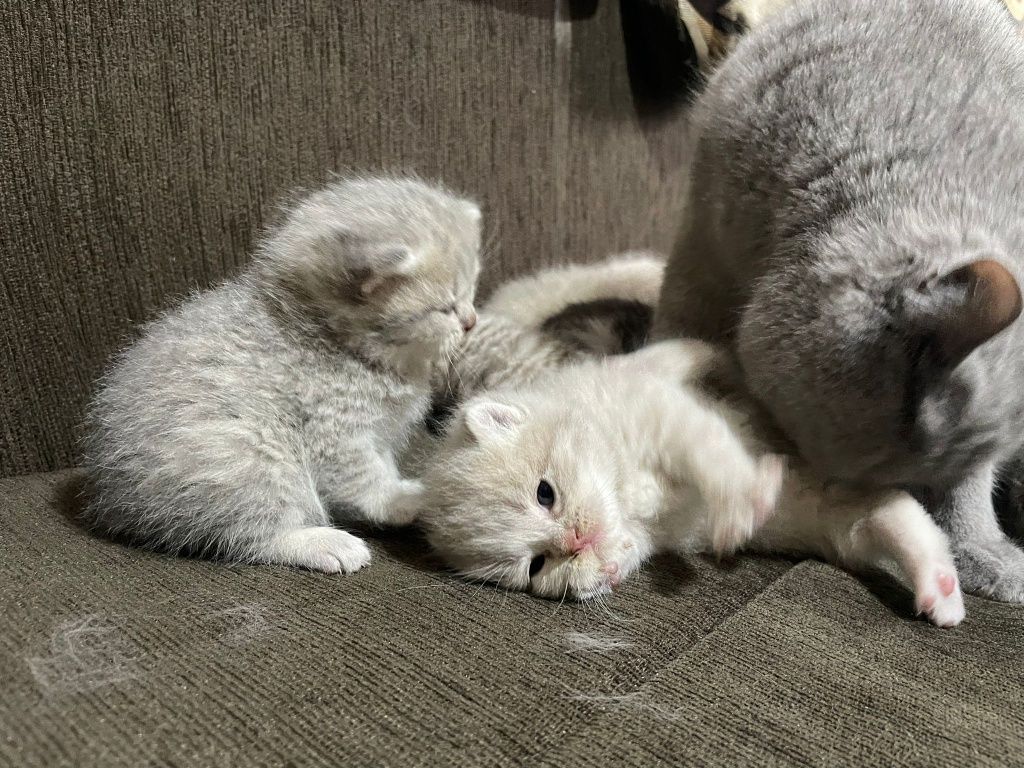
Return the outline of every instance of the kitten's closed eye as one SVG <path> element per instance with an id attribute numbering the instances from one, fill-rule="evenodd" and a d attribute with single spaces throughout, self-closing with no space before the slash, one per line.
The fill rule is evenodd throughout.
<path id="1" fill-rule="evenodd" d="M 533 558 L 530 564 L 528 574 L 531 579 L 543 569 L 546 559 L 546 555 L 540 554 Z"/>
<path id="2" fill-rule="evenodd" d="M 551 509 L 555 502 L 555 492 L 551 485 L 546 480 L 541 480 L 537 488 L 536 494 L 538 503 L 544 508 Z"/>

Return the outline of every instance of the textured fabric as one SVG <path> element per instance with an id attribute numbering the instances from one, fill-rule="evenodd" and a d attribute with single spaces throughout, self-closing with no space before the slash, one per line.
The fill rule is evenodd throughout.
<path id="1" fill-rule="evenodd" d="M 0 765 L 62 766 L 463 765 L 511 765 L 557 752 L 571 734 L 586 733 L 602 710 L 587 697 L 630 692 L 685 653 L 791 567 L 788 562 L 749 558 L 728 569 L 665 558 L 603 606 L 556 603 L 461 582 L 435 569 L 414 537 L 394 535 L 372 539 L 375 561 L 357 575 L 331 577 L 282 568 L 233 567 L 142 552 L 89 536 L 72 522 L 77 487 L 74 474 L 58 473 L 0 481 L 0 686 Z M 570 652 L 573 631 L 631 644 L 606 653 Z M 617 738 L 614 727 L 593 737 L 606 743 Z"/>
<path id="2" fill-rule="evenodd" d="M 407 170 L 442 179 L 483 202 L 492 255 L 483 279 L 485 291 L 505 275 L 570 258 L 592 259 L 626 247 L 668 248 L 681 202 L 683 163 L 678 118 L 641 126 L 633 107 L 615 3 L 483 0 L 227 0 L 215 3 L 117 2 L 113 0 L 71 0 L 65 3 L 6 3 L 0 13 L 0 325 L 0 476 L 73 465 L 75 438 L 93 382 L 111 353 L 129 339 L 137 326 L 193 289 L 208 286 L 238 267 L 277 200 L 295 185 L 316 183 L 328 169 Z"/>
<path id="3" fill-rule="evenodd" d="M 768 765 L 945 766 L 1024 765 L 1024 608 L 967 597 L 968 620 L 955 630 L 943 630 L 907 618 L 912 611 L 909 596 L 877 583 L 867 587 L 834 568 L 810 560 L 795 567 L 720 626 L 658 670 L 628 701 L 608 701 L 589 727 L 547 755 L 541 765 L 562 766 L 567 761 L 591 765 L 652 765 L 659 761 L 707 766 Z"/>
<path id="4" fill-rule="evenodd" d="M 76 474 L 54 473 L 0 481 L 0 694 L 0 765 L 39 766 L 514 765 L 772 765 L 1024 765 L 1024 608 L 967 598 L 968 618 L 959 629 L 941 630 L 910 617 L 910 595 L 878 580 L 866 585 L 827 565 L 745 557 L 725 566 L 662 558 L 603 605 L 559 604 L 461 582 L 437 570 L 414 535 L 374 536 L 374 563 L 354 576 L 327 576 L 271 567 L 232 567 L 147 553 L 92 537 L 74 525 Z M 585 638 L 619 645 L 603 652 L 577 650 Z"/>

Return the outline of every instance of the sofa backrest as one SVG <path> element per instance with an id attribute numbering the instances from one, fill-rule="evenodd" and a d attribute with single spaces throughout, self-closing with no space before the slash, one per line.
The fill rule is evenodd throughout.
<path id="1" fill-rule="evenodd" d="M 20 474 L 74 465 L 80 425 L 95 381 L 113 352 L 133 338 L 141 325 L 191 291 L 214 284 L 240 267 L 274 202 L 295 186 L 315 184 L 330 170 L 408 170 L 444 181 L 483 202 L 492 253 L 483 290 L 510 275 L 565 259 L 590 260 L 630 247 L 668 248 L 681 202 L 683 141 L 678 118 L 640 121 L 632 104 L 617 3 L 536 0 L 224 0 L 215 3 L 119 2 L 112 0 L 70 0 L 65 3 L 14 3 L 0 13 L 0 237 L 2 350 L 0 354 L 0 475 Z"/>

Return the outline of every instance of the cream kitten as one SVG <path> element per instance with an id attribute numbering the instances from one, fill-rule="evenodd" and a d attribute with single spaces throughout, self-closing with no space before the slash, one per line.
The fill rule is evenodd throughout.
<path id="1" fill-rule="evenodd" d="M 432 545 L 449 564 L 467 576 L 549 597 L 587 599 L 608 592 L 656 552 L 725 552 L 742 545 L 761 550 L 815 554 L 857 569 L 875 567 L 891 560 L 914 589 L 917 608 L 940 626 L 960 623 L 965 613 L 952 558 L 944 535 L 911 496 L 895 491 L 865 498 L 847 490 L 827 490 L 796 471 L 784 479 L 780 459 L 765 454 L 741 411 L 707 399 L 694 385 L 718 363 L 718 351 L 702 342 L 668 341 L 625 356 L 576 363 L 553 371 L 532 386 L 499 389 L 474 397 L 460 409 L 443 444 L 426 469 L 422 520 Z"/>
<path id="2" fill-rule="evenodd" d="M 236 278 L 192 298 L 148 326 L 141 339 L 121 355 L 103 381 L 92 406 L 85 462 L 96 494 L 83 515 L 92 526 L 148 546 L 244 561 L 285 564 L 330 572 L 351 572 L 367 564 L 371 554 L 362 540 L 332 525 L 335 518 L 356 515 L 378 524 L 405 524 L 412 520 L 421 484 L 400 474 L 395 459 L 429 408 L 431 383 L 476 321 L 473 303 L 479 267 L 480 209 L 473 203 L 409 178 L 361 178 L 338 181 L 301 200 L 260 244 L 253 264 Z"/>

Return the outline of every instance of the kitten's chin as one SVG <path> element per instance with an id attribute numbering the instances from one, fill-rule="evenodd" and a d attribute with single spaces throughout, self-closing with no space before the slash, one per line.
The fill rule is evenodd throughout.
<path id="1" fill-rule="evenodd" d="M 608 583 L 595 587 L 579 591 L 574 594 L 574 598 L 579 602 L 583 602 L 595 599 L 612 593 L 613 589 Z"/>

